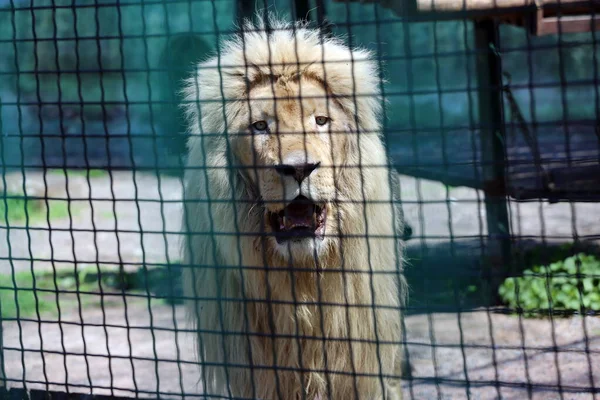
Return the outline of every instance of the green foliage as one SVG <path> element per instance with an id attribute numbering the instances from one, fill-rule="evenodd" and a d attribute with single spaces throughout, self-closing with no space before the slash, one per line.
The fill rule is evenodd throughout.
<path id="1" fill-rule="evenodd" d="M 33 290 L 33 276 L 27 272 L 15 274 L 14 276 L 4 274 L 0 274 L 0 316 L 3 318 L 13 318 L 17 316 L 24 317 L 35 315 L 37 309 L 41 313 L 51 312 L 56 311 L 56 306 L 51 302 L 36 300 L 36 296 Z"/>
<path id="2" fill-rule="evenodd" d="M 525 315 L 533 316 L 558 310 L 563 311 L 600 310 L 600 261 L 596 256 L 580 253 L 565 259 L 542 266 L 538 265 L 524 271 L 522 277 L 508 277 L 499 288 L 499 293 L 504 302 L 509 306 L 517 310 L 522 310 Z"/>
<path id="3" fill-rule="evenodd" d="M 6 194 L 6 198 L 0 200 L 0 223 L 6 224 L 19 225 L 28 221 L 30 223 L 36 223 L 44 221 L 48 218 L 51 220 L 67 217 L 69 213 L 68 201 L 64 200 L 48 200 L 32 199 L 22 196 Z M 75 212 L 74 207 L 72 207 L 72 214 Z"/>
<path id="4" fill-rule="evenodd" d="M 56 271 L 43 271 L 32 274 L 30 271 L 18 272 L 14 274 L 0 274 L 0 314 L 1 318 L 29 317 L 37 315 L 57 315 L 59 310 L 64 311 L 75 310 L 80 306 L 84 308 L 115 305 L 123 302 L 122 296 L 132 293 L 144 294 L 153 293 L 151 301 L 170 304 L 181 302 L 182 293 L 181 288 L 180 269 L 176 268 L 176 263 L 170 267 L 166 266 L 149 269 L 143 267 L 130 272 L 116 266 L 97 266 L 79 267 L 75 270 L 72 266 L 58 267 Z M 136 301 L 143 302 L 148 300 L 143 297 L 127 299 L 130 304 Z"/>
<path id="5" fill-rule="evenodd" d="M 99 169 L 66 169 L 66 176 L 79 176 L 93 178 L 107 176 L 108 174 L 107 170 Z M 65 175 L 65 170 L 61 169 L 51 169 L 51 173 L 59 175 Z"/>
<path id="6" fill-rule="evenodd" d="M 88 271 L 75 273 L 72 268 L 65 268 L 54 272 L 46 271 L 33 274 L 29 271 L 19 272 L 13 275 L 7 274 L 0 274 L 0 302 L 1 314 L 2 318 L 27 317 L 35 316 L 39 311 L 39 315 L 57 315 L 60 310 L 73 310 L 80 304 L 84 307 L 100 304 L 100 287 L 97 280 L 86 278 Z M 107 287 L 103 290 L 108 291 Z"/>

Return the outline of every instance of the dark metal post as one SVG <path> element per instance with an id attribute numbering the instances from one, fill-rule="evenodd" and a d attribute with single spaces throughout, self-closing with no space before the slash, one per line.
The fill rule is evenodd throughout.
<path id="1" fill-rule="evenodd" d="M 4 364 L 3 349 L 2 322 L 2 318 L 0 314 L 0 395 L 3 394 L 3 390 L 6 389 L 7 384 L 6 384 L 5 380 L 6 378 L 4 374 Z"/>
<path id="2" fill-rule="evenodd" d="M 237 12 L 236 18 L 240 23 L 244 18 L 252 19 L 256 10 L 256 0 L 237 0 L 237 8 L 236 12 Z"/>
<path id="3" fill-rule="evenodd" d="M 326 8 L 324 0 L 315 0 L 315 6 L 314 10 L 316 13 L 316 22 L 324 34 L 328 34 L 331 33 L 331 28 L 326 20 Z M 311 13 L 310 0 L 295 0 L 294 3 L 295 4 L 294 11 L 294 18 L 297 20 L 302 20 L 311 21 Z"/>
<path id="4" fill-rule="evenodd" d="M 5 381 L 6 378 L 4 372 L 3 342 L 3 331 L 2 304 L 0 304 L 0 395 L 2 395 L 4 390 L 7 385 Z M 4 152 L 4 141 L 1 139 L 5 137 L 4 136 L 2 117 L 2 98 L 0 98 L 0 152 Z M 6 170 L 4 170 L 0 173 L 6 174 Z M 5 157 L 2 157 L 3 162 Z"/>
<path id="5" fill-rule="evenodd" d="M 493 20 L 475 21 L 475 39 L 477 54 L 477 72 L 479 91 L 478 100 L 481 131 L 481 144 L 483 167 L 483 177 L 489 245 L 488 249 L 491 256 L 492 264 L 488 276 L 491 280 L 492 288 L 496 287 L 495 283 L 505 274 L 510 264 L 511 254 L 510 231 L 506 194 L 505 173 L 506 157 L 503 101 L 502 92 L 502 71 L 501 60 L 499 52 L 499 38 L 497 22 Z"/>
<path id="6" fill-rule="evenodd" d="M 310 7 L 309 0 L 294 0 L 294 19 L 299 20 L 308 20 L 310 19 L 309 15 Z"/>
<path id="7" fill-rule="evenodd" d="M 323 0 L 316 0 L 316 6 L 317 20 L 318 24 L 320 27 L 324 27 L 325 22 L 326 18 L 326 8 L 325 4 Z"/>

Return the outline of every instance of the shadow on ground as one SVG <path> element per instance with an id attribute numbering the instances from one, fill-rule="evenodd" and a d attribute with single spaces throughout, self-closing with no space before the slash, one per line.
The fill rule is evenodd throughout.
<path id="1" fill-rule="evenodd" d="M 561 260 L 582 251 L 593 254 L 600 254 L 600 246 L 592 242 L 575 244 L 566 243 L 545 243 L 540 240 L 513 240 L 508 264 L 498 265 L 493 262 L 495 258 L 491 255 L 489 243 L 484 239 L 449 241 L 427 244 L 413 239 L 407 242 L 405 274 L 409 284 L 409 300 L 407 314 L 416 314 L 428 312 L 451 312 L 464 311 L 482 307 L 490 307 L 500 305 L 498 295 L 498 286 L 506 277 L 520 275 L 522 271 L 535 265 L 544 265 Z"/>

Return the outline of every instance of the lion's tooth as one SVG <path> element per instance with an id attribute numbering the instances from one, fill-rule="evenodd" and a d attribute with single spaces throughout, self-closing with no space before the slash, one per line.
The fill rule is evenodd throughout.
<path id="1" fill-rule="evenodd" d="M 283 218 L 283 225 L 285 229 L 291 229 L 292 221 L 288 218 L 285 215 Z"/>

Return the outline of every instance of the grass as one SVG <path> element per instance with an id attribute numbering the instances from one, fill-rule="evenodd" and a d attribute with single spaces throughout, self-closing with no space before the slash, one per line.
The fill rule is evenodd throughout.
<path id="1" fill-rule="evenodd" d="M 67 200 L 52 200 L 28 199 L 19 195 L 7 194 L 5 199 L 0 200 L 0 222 L 4 224 L 19 225 L 26 222 L 35 223 L 45 221 L 49 218 L 50 220 L 64 218 L 69 216 L 69 208 Z M 75 213 L 77 207 L 71 207 L 71 214 Z"/>
<path id="2" fill-rule="evenodd" d="M 91 280 L 85 280 L 85 276 L 81 273 L 82 279 L 78 279 L 72 268 L 60 270 L 55 274 L 51 272 L 37 273 L 33 275 L 30 271 L 15 273 L 13 282 L 13 276 L 5 274 L 0 275 L 0 301 L 2 318 L 29 317 L 36 316 L 38 312 L 42 315 L 57 316 L 59 311 L 64 312 L 70 312 L 76 310 L 80 302 L 82 308 L 99 307 L 102 303 L 102 292 L 115 292 L 115 288 L 111 288 L 104 284 L 99 285 L 97 281 Z M 103 305 L 108 306 L 118 304 L 123 301 L 117 296 L 106 296 Z"/>
<path id="3" fill-rule="evenodd" d="M 178 277 L 170 274 L 168 269 L 164 267 L 149 270 L 139 269 L 134 272 L 126 272 L 114 266 L 92 266 L 79 269 L 76 273 L 72 267 L 60 268 L 55 272 L 49 271 L 32 274 L 30 271 L 19 272 L 15 274 L 0 274 L 0 309 L 2 318 L 23 318 L 36 316 L 38 312 L 42 315 L 58 315 L 59 310 L 66 313 L 75 311 L 80 304 L 83 309 L 103 306 L 107 307 L 121 305 L 123 301 L 122 294 L 153 294 L 151 302 L 168 303 L 174 301 L 167 296 L 174 287 L 176 296 L 181 289 L 177 287 Z M 128 298 L 128 303 L 148 301 L 145 297 Z"/>
<path id="4" fill-rule="evenodd" d="M 65 169 L 67 170 L 59 169 L 51 169 L 49 173 L 60 175 L 66 175 L 67 177 L 72 176 L 82 176 L 87 178 L 89 173 L 89 178 L 94 178 L 106 176 L 109 174 L 106 170 L 98 169 Z"/>
<path id="5" fill-rule="evenodd" d="M 43 222 L 48 218 L 51 220 L 69 217 L 69 205 L 68 200 L 57 200 L 29 199 L 21 194 L 9 193 L 5 193 L 5 199 L 0 199 L 0 223 L 7 224 L 21 224 L 28 221 L 32 223 Z M 100 169 L 69 169 L 65 170 L 61 169 L 50 169 L 48 173 L 71 177 L 78 176 L 94 178 L 101 177 L 108 175 L 107 171 Z M 78 212 L 78 207 L 71 205 L 71 213 L 74 214 Z"/>
<path id="6" fill-rule="evenodd" d="M 28 272 L 21 272 L 13 276 L 5 274 L 0 275 L 0 308 L 2 318 L 27 317 L 35 315 L 38 311 L 41 313 L 57 313 L 56 303 L 47 300 L 45 296 L 40 299 L 41 295 L 39 293 L 36 301 L 36 294 L 33 290 L 34 287 L 32 274 Z"/>
<path id="7" fill-rule="evenodd" d="M 110 211 L 102 211 L 100 214 L 102 218 L 107 219 L 111 219 L 115 218 L 115 214 L 112 210 Z"/>

